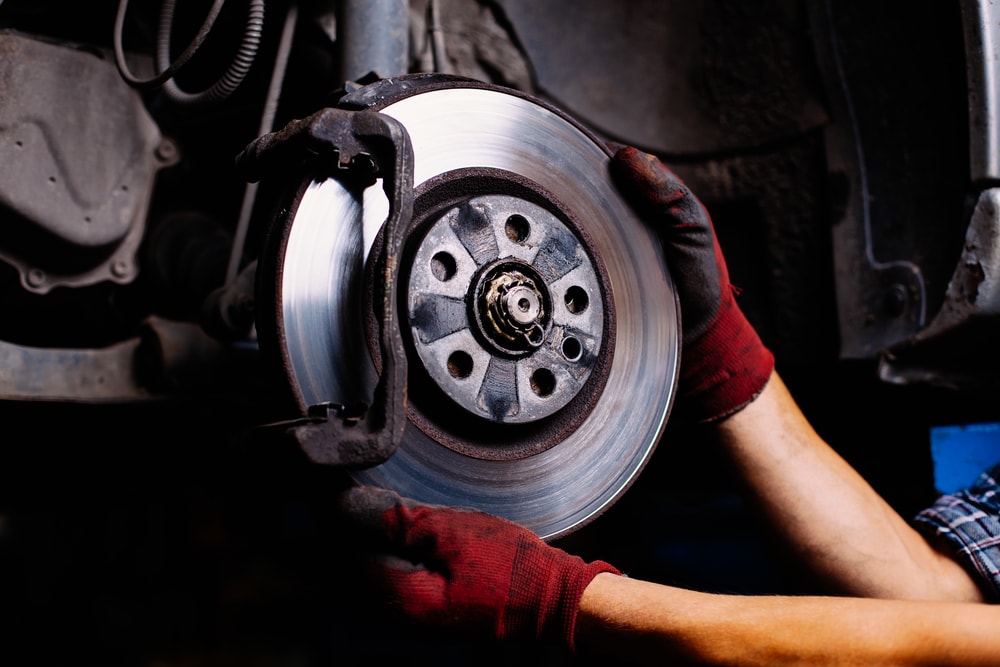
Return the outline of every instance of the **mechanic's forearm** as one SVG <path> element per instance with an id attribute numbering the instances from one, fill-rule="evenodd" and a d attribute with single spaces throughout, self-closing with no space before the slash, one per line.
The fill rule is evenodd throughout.
<path id="1" fill-rule="evenodd" d="M 995 665 L 1000 652 L 1000 607 L 973 603 L 883 600 L 828 597 L 735 596 L 701 593 L 603 573 L 590 582 L 581 600 L 575 635 L 576 651 L 582 655 L 606 656 L 638 664 L 776 665 L 781 664 L 832 665 L 927 665 L 972 667 L 978 665 Z"/>
<path id="2" fill-rule="evenodd" d="M 841 593 L 870 597 L 982 601 L 981 593 L 972 580 L 956 562 L 932 548 L 874 489 L 815 432 L 796 404 L 779 376 L 775 372 L 759 397 L 745 408 L 717 425 L 722 444 L 748 486 L 749 496 L 757 502 L 776 530 L 787 539 L 797 558 Z"/>

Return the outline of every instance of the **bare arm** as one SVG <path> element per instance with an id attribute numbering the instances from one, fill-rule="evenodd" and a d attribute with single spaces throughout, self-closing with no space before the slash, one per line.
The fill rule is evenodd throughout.
<path id="1" fill-rule="evenodd" d="M 639 664 L 779 665 L 783 664 L 880 666 L 926 665 L 974 667 L 978 665 L 996 665 L 1000 651 L 1000 607 L 973 603 L 887 600 L 827 597 L 735 596 L 701 593 L 603 573 L 593 579 L 581 598 L 576 630 L 577 653 L 607 655 Z"/>
<path id="2" fill-rule="evenodd" d="M 834 587 L 834 592 L 873 597 L 980 600 L 981 593 L 959 564 L 929 546 L 811 427 L 774 370 L 774 359 L 740 309 L 708 212 L 686 185 L 655 156 L 628 147 L 617 152 L 610 166 L 617 183 L 642 216 L 663 236 L 665 256 L 676 278 L 683 317 L 683 357 L 677 404 L 687 418 L 712 424 L 726 454 L 771 525 L 783 537 L 799 559 Z"/>
<path id="3" fill-rule="evenodd" d="M 885 502 L 870 485 L 813 430 L 776 372 L 755 402 L 716 425 L 723 445 L 745 483 L 751 496 L 800 560 L 835 587 L 838 592 L 869 597 L 982 601 L 981 591 L 958 563 L 936 550 Z"/>

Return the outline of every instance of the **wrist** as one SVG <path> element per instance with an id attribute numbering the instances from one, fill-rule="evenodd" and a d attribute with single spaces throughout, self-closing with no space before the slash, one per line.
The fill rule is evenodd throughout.
<path id="1" fill-rule="evenodd" d="M 586 649 L 597 648 L 601 643 L 600 639 L 609 623 L 613 624 L 615 618 L 621 614 L 621 597 L 617 580 L 622 578 L 609 573 L 601 573 L 594 577 L 583 592 L 579 602 L 574 637 L 574 647 L 582 647 Z"/>

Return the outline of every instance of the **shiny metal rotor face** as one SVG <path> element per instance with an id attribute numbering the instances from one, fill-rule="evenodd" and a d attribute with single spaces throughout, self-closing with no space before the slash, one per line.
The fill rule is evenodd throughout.
<path id="1" fill-rule="evenodd" d="M 424 370 L 443 395 L 439 401 L 418 387 L 410 386 L 410 418 L 398 450 L 383 464 L 350 473 L 358 483 L 378 485 L 423 502 L 473 507 L 519 522 L 547 540 L 568 534 L 598 516 L 629 488 L 655 448 L 671 408 L 680 360 L 676 295 L 655 234 L 644 226 L 611 183 L 608 150 L 562 113 L 508 90 L 459 83 L 426 88 L 406 82 L 405 94 L 372 108 L 398 119 L 407 128 L 414 152 L 414 191 L 425 192 L 446 175 L 474 170 L 513 175 L 548 195 L 557 206 L 533 206 L 523 197 L 470 187 L 428 220 L 430 226 L 400 267 L 400 280 L 410 284 L 398 318 L 412 342 L 411 377 Z M 277 327 L 290 386 L 302 407 L 327 402 L 346 404 L 370 403 L 377 372 L 366 330 L 365 270 L 388 207 L 379 184 L 356 196 L 333 178 L 309 183 L 293 210 L 279 247 Z M 450 226 L 463 204 L 489 209 L 483 237 L 497 243 L 481 256 L 469 252 L 470 233 Z M 508 408 L 482 407 L 483 387 L 496 388 L 488 367 L 501 362 L 526 382 L 501 392 Z M 566 239 L 568 250 L 547 266 L 530 245 L 542 236 Z M 453 296 L 457 311 L 428 325 L 419 314 L 420 300 L 442 303 Z M 530 388 L 538 367 L 551 373 L 550 390 Z M 433 328 L 447 320 L 456 328 L 453 337 Z M 571 269 L 567 257 L 582 254 L 585 259 Z"/>
<path id="2" fill-rule="evenodd" d="M 414 347 L 428 374 L 445 394 L 470 413 L 500 424 L 527 423 L 549 416 L 568 405 L 591 375 L 603 339 L 604 307 L 596 271 L 579 238 L 551 212 L 515 196 L 490 195 L 473 198 L 445 212 L 424 235 L 410 266 L 408 288 L 408 316 Z"/>

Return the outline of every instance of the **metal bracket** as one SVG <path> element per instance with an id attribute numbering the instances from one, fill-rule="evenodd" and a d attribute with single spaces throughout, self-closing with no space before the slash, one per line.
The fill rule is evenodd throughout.
<path id="1" fill-rule="evenodd" d="M 253 182 L 287 167 L 290 162 L 306 162 L 331 177 L 368 187 L 382 177 L 384 190 L 389 201 L 389 211 L 384 230 L 380 346 L 382 367 L 370 406 L 351 407 L 327 404 L 310 407 L 306 418 L 289 424 L 288 431 L 311 460 L 328 465 L 359 468 L 374 466 L 387 460 L 397 449 L 406 423 L 407 359 L 397 319 L 397 293 L 399 261 L 405 232 L 413 215 L 413 152 L 408 133 L 402 124 L 390 117 L 377 112 L 326 108 L 304 119 L 293 121 L 279 131 L 261 136 L 247 147 L 237 158 L 237 167 L 248 181 Z"/>

